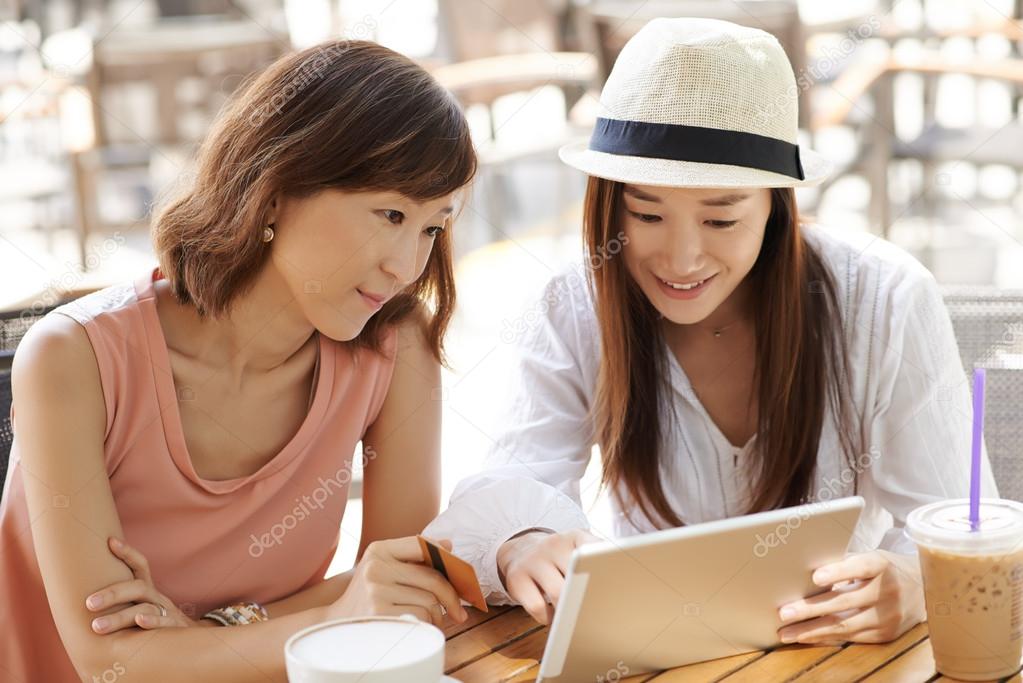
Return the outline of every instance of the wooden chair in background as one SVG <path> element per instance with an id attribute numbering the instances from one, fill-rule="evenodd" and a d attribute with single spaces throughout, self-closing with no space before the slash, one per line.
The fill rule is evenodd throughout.
<path id="1" fill-rule="evenodd" d="M 85 82 L 92 109 L 92 141 L 83 149 L 72 151 L 71 160 L 83 265 L 89 235 L 103 230 L 134 225 L 145 218 L 154 194 L 188 166 L 193 153 L 217 110 L 244 79 L 290 49 L 288 36 L 270 31 L 253 21 L 201 17 L 201 21 L 187 18 L 160 20 L 149 26 L 119 30 L 95 39 Z M 103 180 L 117 174 L 141 195 L 140 210 L 114 223 L 104 216 L 101 187 Z M 139 109 L 139 92 L 148 93 L 150 106 Z M 131 118 L 133 111 L 144 115 Z"/>
<path id="2" fill-rule="evenodd" d="M 520 208 L 509 175 L 516 164 L 537 160 L 556 162 L 556 151 L 562 144 L 588 134 L 592 126 L 598 87 L 596 58 L 591 53 L 567 50 L 565 29 L 572 6 L 567 0 L 509 0 L 465 3 L 454 0 L 438 0 L 439 53 L 450 58 L 451 63 L 432 68 L 433 76 L 454 94 L 466 109 L 479 106 L 486 109 L 489 123 L 489 137 L 476 140 L 480 158 L 482 182 L 487 196 L 487 220 L 492 232 L 491 239 L 497 239 L 504 233 L 507 215 Z M 516 93 L 531 93 L 548 86 L 558 87 L 564 96 L 566 117 L 561 121 L 553 121 L 530 141 L 515 140 L 511 145 L 500 133 L 501 124 L 494 116 L 494 104 L 499 98 Z"/>

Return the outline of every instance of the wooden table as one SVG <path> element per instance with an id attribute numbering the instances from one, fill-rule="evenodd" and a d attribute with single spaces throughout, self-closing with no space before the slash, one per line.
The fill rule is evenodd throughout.
<path id="1" fill-rule="evenodd" d="M 883 681 L 952 681 L 936 674 L 926 624 L 919 624 L 894 642 L 878 645 L 856 644 L 841 647 L 792 645 L 765 652 L 754 652 L 690 665 L 657 674 L 646 674 L 623 678 L 623 682 L 655 681 L 661 683 L 717 681 L 762 683 L 770 681 L 839 682 L 867 680 L 871 683 Z M 463 683 L 532 682 L 537 676 L 547 634 L 546 627 L 540 626 L 520 608 L 492 607 L 488 614 L 469 608 L 470 618 L 465 624 L 450 625 L 444 629 L 448 639 L 446 651 L 446 672 Z M 1005 680 L 1011 683 L 1023 683 L 1023 679 L 1018 675 Z"/>

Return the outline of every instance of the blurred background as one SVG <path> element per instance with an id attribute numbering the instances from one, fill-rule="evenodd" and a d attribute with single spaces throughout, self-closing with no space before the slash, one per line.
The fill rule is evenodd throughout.
<path id="1" fill-rule="evenodd" d="M 374 40 L 417 59 L 464 103 L 483 163 L 455 230 L 460 308 L 448 342 L 451 370 L 445 373 L 444 494 L 462 477 L 477 469 L 491 441 L 510 350 L 506 341 L 541 284 L 581 255 L 580 220 L 584 176 L 557 161 L 556 150 L 563 143 L 589 135 L 601 86 L 623 44 L 649 19 L 661 16 L 710 16 L 768 30 L 779 38 L 793 64 L 799 88 L 802 141 L 835 160 L 838 171 L 824 186 L 799 191 L 800 210 L 832 229 L 886 237 L 915 254 L 946 288 L 966 366 L 983 354 L 989 364 L 1020 371 L 1023 331 L 1023 231 L 1019 217 L 1023 163 L 1023 60 L 1023 0 L 848 0 L 842 3 L 776 0 L 6 0 L 0 4 L 0 345 L 7 366 L 27 315 L 141 273 L 155 264 L 148 233 L 152 207 L 191 172 L 193 153 L 218 109 L 245 78 L 288 51 L 337 37 Z M 342 544 L 331 574 L 352 565 L 362 511 L 356 492 L 344 520 Z M 604 522 L 593 466 L 582 486 L 597 527 Z M 984 327 L 986 337 L 969 340 L 967 331 Z"/>

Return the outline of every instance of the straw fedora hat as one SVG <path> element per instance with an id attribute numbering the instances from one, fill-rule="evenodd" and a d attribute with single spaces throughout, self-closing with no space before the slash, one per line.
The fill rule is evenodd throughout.
<path id="1" fill-rule="evenodd" d="M 689 187 L 798 187 L 818 184 L 830 174 L 832 164 L 824 157 L 798 144 L 798 90 L 791 64 L 776 38 L 767 32 L 719 20 L 691 18 L 657 18 L 649 22 L 624 46 L 600 95 L 600 113 L 590 139 L 566 145 L 558 151 L 562 161 L 593 176 L 642 185 Z"/>

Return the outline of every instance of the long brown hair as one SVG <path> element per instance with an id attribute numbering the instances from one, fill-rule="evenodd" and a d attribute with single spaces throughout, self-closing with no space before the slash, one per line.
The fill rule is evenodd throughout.
<path id="1" fill-rule="evenodd" d="M 770 190 L 772 204 L 759 257 L 748 275 L 756 298 L 754 326 L 757 343 L 754 384 L 758 405 L 758 429 L 754 447 L 757 462 L 749 513 L 808 502 L 812 492 L 820 438 L 829 406 L 838 420 L 841 446 L 848 461 L 855 459 L 850 412 L 847 348 L 835 282 L 821 256 L 803 238 L 792 188 Z M 629 274 L 622 258 L 600 259 L 601 267 L 588 270 L 601 336 L 601 352 L 593 417 L 603 462 L 602 484 L 610 489 L 631 520 L 631 506 L 623 497 L 620 485 L 652 524 L 680 526 L 683 522 L 666 498 L 662 483 L 664 421 L 674 414 L 661 408 L 670 390 L 667 352 L 658 312 Z M 617 237 L 623 184 L 591 176 L 584 201 L 584 238 L 587 255 L 604 254 Z"/>
<path id="2" fill-rule="evenodd" d="M 251 285 L 269 255 L 269 246 L 261 237 L 274 196 L 306 197 L 324 189 L 395 191 L 418 202 L 442 197 L 466 185 L 475 174 L 477 161 L 466 121 L 456 101 L 425 71 L 409 59 L 389 49 L 368 41 L 332 41 L 282 57 L 242 88 L 222 110 L 199 151 L 194 183 L 157 214 L 153 239 L 163 273 L 179 303 L 191 303 L 203 317 L 225 315 L 234 299 Z M 432 312 L 426 336 L 436 358 L 443 360 L 443 336 L 453 311 L 455 297 L 450 230 L 441 231 L 421 277 L 371 318 L 353 344 L 379 349 L 381 330 L 410 314 L 422 301 Z"/>

